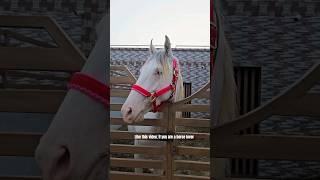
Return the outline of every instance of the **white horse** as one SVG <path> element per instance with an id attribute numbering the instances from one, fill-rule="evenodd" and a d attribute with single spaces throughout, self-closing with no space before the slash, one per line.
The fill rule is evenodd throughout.
<path id="1" fill-rule="evenodd" d="M 174 102 L 184 98 L 183 80 L 181 75 L 177 58 L 173 56 L 169 38 L 166 36 L 164 47 L 164 50 L 156 50 L 151 41 L 150 46 L 150 55 L 140 70 L 140 74 L 138 79 L 122 107 L 121 110 L 123 116 L 123 120 L 128 123 L 139 122 L 143 121 L 146 118 L 161 118 L 161 112 L 149 112 L 152 111 L 157 111 L 157 106 L 163 102 Z M 129 131 L 148 133 L 162 132 L 164 129 L 151 126 L 128 126 Z M 135 145 L 144 145 L 161 146 L 165 144 L 165 142 L 145 140 L 135 140 Z M 156 157 L 147 157 L 144 155 L 135 154 L 134 157 L 138 159 L 145 158 L 160 159 Z M 163 173 L 162 170 L 150 170 L 156 173 Z M 136 168 L 136 172 L 142 172 L 142 168 Z M 158 92 L 158 95 L 152 96 L 152 92 Z M 174 84 L 174 88 L 168 88 L 170 84 Z M 175 74 L 177 78 L 175 83 L 173 83 Z M 149 94 L 153 97 L 148 97 Z"/>
<path id="2" fill-rule="evenodd" d="M 70 89 L 65 98 L 46 133 L 41 139 L 36 151 L 35 156 L 37 162 L 42 172 L 43 180 L 79 180 L 108 179 L 108 148 L 107 144 L 109 144 L 107 137 L 109 130 L 107 126 L 108 110 L 101 103 L 86 95 L 78 91 Z M 81 72 L 87 74 L 104 83 L 107 81 L 107 63 L 106 58 L 110 56 L 107 47 L 109 43 L 109 18 L 108 13 L 99 24 L 97 28 L 98 39 L 84 67 Z"/>

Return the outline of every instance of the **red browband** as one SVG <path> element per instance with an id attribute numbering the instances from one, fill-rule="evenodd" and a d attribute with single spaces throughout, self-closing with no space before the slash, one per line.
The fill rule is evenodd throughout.
<path id="1" fill-rule="evenodd" d="M 176 59 L 173 59 L 172 64 L 173 62 L 173 74 L 172 83 L 169 85 L 159 90 L 157 90 L 154 92 L 150 92 L 142 87 L 142 86 L 136 84 L 132 85 L 132 86 L 131 90 L 135 90 L 136 91 L 142 95 L 146 97 L 149 97 L 150 101 L 152 104 L 152 112 L 158 112 L 163 104 L 167 102 L 174 96 L 176 89 L 176 84 L 178 79 L 178 75 L 179 71 L 178 70 L 177 63 Z M 157 102 L 156 101 L 158 97 L 168 92 L 168 91 L 172 91 L 171 95 L 168 100 L 161 102 L 157 106 Z"/>
<path id="2" fill-rule="evenodd" d="M 67 86 L 69 90 L 70 89 L 75 89 L 80 91 L 91 97 L 92 97 L 97 100 L 104 104 L 106 108 L 109 106 L 109 88 L 108 86 L 93 78 L 88 75 L 77 72 L 78 73 L 74 73 L 69 82 Z"/>

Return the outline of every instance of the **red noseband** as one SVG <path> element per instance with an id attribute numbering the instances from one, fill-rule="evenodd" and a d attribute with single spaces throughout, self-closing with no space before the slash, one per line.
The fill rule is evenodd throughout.
<path id="1" fill-rule="evenodd" d="M 176 59 L 173 59 L 172 64 L 173 62 L 173 75 L 171 84 L 159 90 L 157 90 L 154 92 L 150 92 L 139 85 L 136 84 L 132 85 L 132 86 L 131 90 L 135 90 L 136 91 L 142 95 L 150 99 L 150 101 L 152 104 L 152 112 L 158 112 L 163 104 L 167 102 L 174 96 L 176 89 L 176 84 L 178 79 L 178 75 L 179 71 L 178 70 L 177 63 Z M 157 106 L 157 102 L 156 101 L 158 97 L 168 92 L 168 91 L 172 91 L 172 92 L 168 100 L 161 102 Z"/>

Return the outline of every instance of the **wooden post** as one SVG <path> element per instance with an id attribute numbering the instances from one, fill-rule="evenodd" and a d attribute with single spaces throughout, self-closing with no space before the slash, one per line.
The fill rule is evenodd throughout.
<path id="1" fill-rule="evenodd" d="M 173 168 L 174 158 L 174 151 L 173 140 L 168 140 L 166 144 L 166 151 L 167 149 L 166 158 L 166 179 L 168 180 L 172 180 L 173 178 L 174 172 Z M 173 109 L 171 103 L 170 105 L 166 107 L 164 114 L 165 114 L 164 118 L 166 118 L 167 122 L 167 133 L 170 134 L 174 133 L 175 128 L 174 128 L 175 110 L 171 110 Z"/>

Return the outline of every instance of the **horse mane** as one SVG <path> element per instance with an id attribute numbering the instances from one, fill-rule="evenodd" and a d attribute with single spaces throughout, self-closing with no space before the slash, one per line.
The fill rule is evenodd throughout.
<path id="1" fill-rule="evenodd" d="M 234 120 L 239 114 L 238 107 L 238 102 L 237 89 L 234 77 L 233 65 L 232 60 L 232 52 L 231 50 L 223 28 L 224 23 L 223 22 L 224 18 L 219 5 L 221 5 L 217 3 L 217 16 L 218 22 L 217 20 L 218 30 L 218 43 L 217 59 L 213 60 L 215 61 L 213 79 L 218 83 L 215 85 L 213 85 L 214 89 L 211 89 L 211 92 L 215 94 L 212 105 L 215 110 L 213 116 L 217 124 L 222 124 L 226 122 Z"/>

